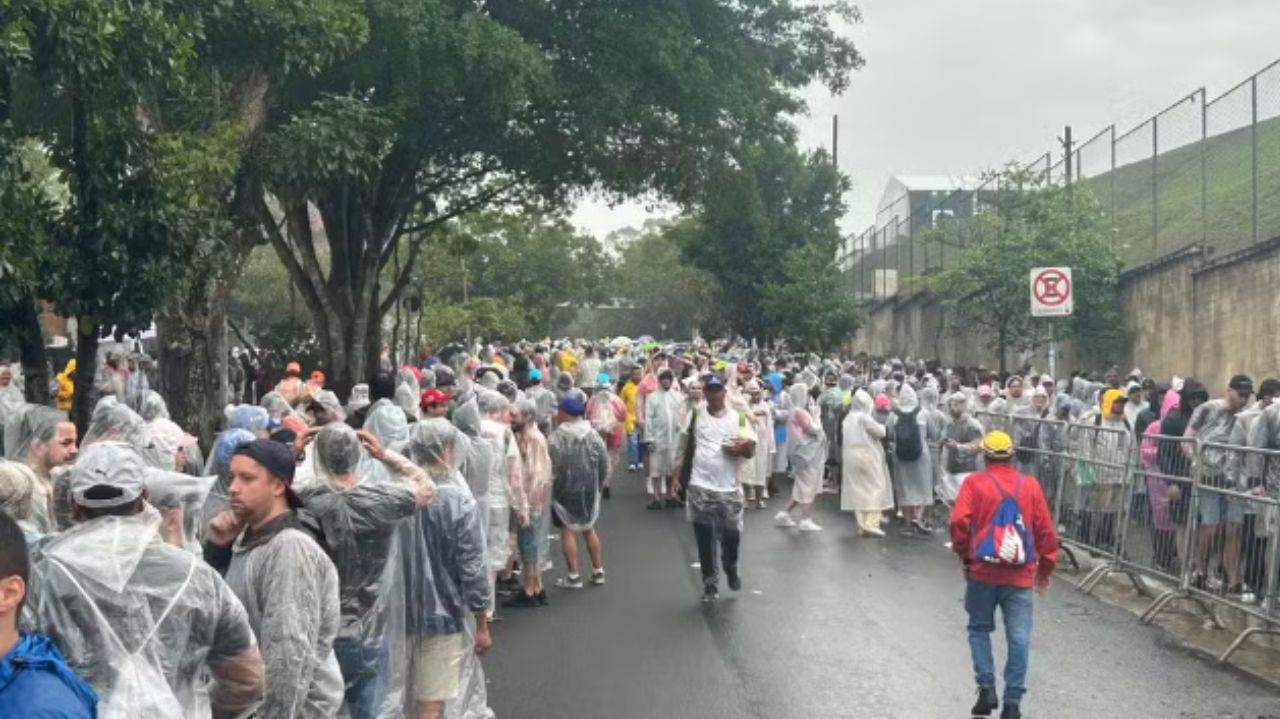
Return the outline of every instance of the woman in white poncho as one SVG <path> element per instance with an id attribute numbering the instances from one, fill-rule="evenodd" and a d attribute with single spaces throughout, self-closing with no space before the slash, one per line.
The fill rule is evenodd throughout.
<path id="1" fill-rule="evenodd" d="M 885 536 L 880 526 L 881 513 L 893 507 L 893 498 L 889 475 L 880 441 L 886 435 L 886 429 L 872 418 L 873 401 L 867 393 L 860 389 L 855 393 L 850 411 L 842 423 L 842 479 L 841 510 L 855 512 L 860 534 Z"/>
<path id="2" fill-rule="evenodd" d="M 787 449 L 794 477 L 791 499 L 786 508 L 776 515 L 775 522 L 779 527 L 788 528 L 793 526 L 803 531 L 820 531 L 821 527 L 812 521 L 812 507 L 822 488 L 822 476 L 827 453 L 827 438 L 815 411 L 811 411 L 807 384 L 797 382 L 788 391 L 792 405 L 787 427 Z M 801 510 L 802 520 L 796 524 L 789 514 L 798 506 Z"/>

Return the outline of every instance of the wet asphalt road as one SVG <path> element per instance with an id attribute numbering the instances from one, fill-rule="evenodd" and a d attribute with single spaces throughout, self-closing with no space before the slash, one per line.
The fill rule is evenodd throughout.
<path id="1" fill-rule="evenodd" d="M 899 537 L 894 527 L 886 539 L 857 538 L 852 517 L 840 514 L 835 496 L 823 496 L 816 518 L 826 531 L 808 535 L 773 528 L 772 516 L 782 503 L 775 497 L 770 511 L 748 512 L 741 571 L 745 587 L 736 596 L 724 589 L 717 605 L 701 605 L 693 535 L 680 510 L 645 511 L 642 479 L 621 474 L 599 520 L 609 584 L 571 592 L 550 586 L 562 563 L 558 541 L 551 545 L 558 567 L 546 576 L 551 606 L 536 610 L 505 610 L 493 633 L 495 646 L 486 659 L 491 705 L 501 719 L 730 719 L 950 719 L 967 717 L 973 694 L 962 601 L 963 579 L 942 533 L 930 538 Z M 1061 582 L 1038 602 L 1024 717 L 1054 719 L 1280 719 L 1280 692 L 1179 648 L 1160 631 Z M 1002 637 L 997 631 L 997 663 L 1002 666 Z"/>

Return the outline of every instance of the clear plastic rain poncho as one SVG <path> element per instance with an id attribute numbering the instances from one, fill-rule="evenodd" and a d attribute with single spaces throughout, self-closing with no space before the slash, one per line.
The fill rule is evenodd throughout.
<path id="1" fill-rule="evenodd" d="M 239 405 L 230 405 L 225 408 L 225 415 L 228 429 L 243 429 L 256 433 L 265 433 L 269 427 L 271 418 L 268 410 L 260 406 L 243 404 Z"/>
<path id="2" fill-rule="evenodd" d="M 417 377 L 407 369 L 403 368 L 398 371 L 395 394 L 395 404 L 409 416 L 415 419 L 421 418 L 420 406 L 421 388 Z"/>
<path id="3" fill-rule="evenodd" d="M 152 390 L 145 390 L 139 394 L 137 411 L 144 421 L 151 422 L 159 418 L 171 419 L 166 402 L 160 394 Z"/>
<path id="4" fill-rule="evenodd" d="M 29 467 L 19 462 L 0 459 L 0 511 L 8 515 L 18 523 L 29 545 L 39 540 L 47 531 L 36 525 L 35 516 L 35 503 L 45 496 L 43 492 L 36 492 L 40 481 Z M 45 514 L 49 513 L 46 507 Z"/>
<path id="5" fill-rule="evenodd" d="M 286 417 L 294 412 L 293 408 L 281 394 L 275 391 L 271 391 L 263 395 L 259 402 L 259 406 L 267 410 L 269 416 L 271 421 L 278 424 Z"/>
<path id="6" fill-rule="evenodd" d="M 255 640 L 242 605 L 215 572 L 198 557 L 168 545 L 161 540 L 162 516 L 148 505 L 141 513 L 126 517 L 104 517 L 85 522 L 45 541 L 40 560 L 33 567 L 27 614 L 33 629 L 53 638 L 71 668 L 93 687 L 99 696 L 98 716 L 102 719 L 132 719 L 138 717 L 207 717 L 226 695 L 253 695 L 256 688 L 219 683 L 207 695 L 201 685 L 210 663 L 254 653 Z"/>
<path id="7" fill-rule="evenodd" d="M 487 500 L 484 504 L 488 513 L 486 536 L 490 557 L 491 568 L 496 572 L 505 567 L 509 558 L 508 542 L 511 510 L 527 511 L 527 501 L 523 493 L 522 467 L 514 436 L 504 419 L 509 407 L 506 398 L 496 392 L 480 388 L 477 394 L 477 405 L 481 415 L 479 444 L 487 444 L 492 461 Z"/>
<path id="8" fill-rule="evenodd" d="M 537 535 L 539 566 L 550 562 L 549 546 L 551 526 L 550 496 L 552 484 L 552 471 L 547 438 L 537 424 L 537 407 L 533 400 L 525 398 L 512 407 L 513 421 L 522 420 L 525 426 L 516 436 L 522 465 L 523 490 L 529 504 L 530 515 Z"/>
<path id="9" fill-rule="evenodd" d="M 548 440 L 553 473 L 552 506 L 561 523 L 573 531 L 584 531 L 593 527 L 598 518 L 600 506 L 600 490 L 608 476 L 608 455 L 604 441 L 588 422 L 581 420 L 573 420 L 560 424 Z"/>
<path id="10" fill-rule="evenodd" d="M 388 460 L 397 470 L 374 476 L 361 469 L 376 461 L 366 454 L 354 429 L 339 422 L 321 429 L 310 446 L 316 466 L 316 483 L 300 491 L 307 508 L 323 528 L 338 573 L 341 623 L 335 646 L 351 710 L 355 716 L 398 716 L 388 708 L 379 714 L 384 697 L 380 686 L 385 677 L 388 619 L 391 611 L 402 611 L 403 599 L 387 591 L 396 581 L 386 573 L 401 566 L 393 560 L 397 524 L 411 516 L 430 497 L 425 488 L 426 473 L 392 450 L 388 450 Z M 387 407 L 404 421 L 402 411 L 389 403 Z"/>
<path id="11" fill-rule="evenodd" d="M 425 469 L 438 487 L 432 502 L 398 525 L 392 563 L 388 563 L 389 595 L 400 601 L 387 616 L 388 688 L 386 707 L 413 717 L 426 701 L 445 701 L 445 716 L 449 719 L 491 719 L 495 715 L 488 706 L 484 673 L 480 658 L 475 653 L 476 615 L 487 611 L 494 598 L 484 536 L 485 516 L 459 470 L 469 453 L 471 443 L 464 433 L 442 418 L 429 418 L 410 427 L 410 455 L 414 462 Z M 429 685 L 437 685 L 440 672 L 457 672 L 457 692 L 455 697 L 432 696 L 432 687 L 417 681 L 419 677 L 430 677 Z M 452 656 L 460 659 L 454 667 L 445 662 L 423 666 L 424 650 L 432 657 Z"/>
<path id="12" fill-rule="evenodd" d="M 12 459 L 17 458 L 17 451 L 20 444 L 21 422 L 28 407 L 21 392 L 16 391 L 12 385 L 0 391 L 0 444 L 4 450 L 3 456 Z"/>
<path id="13" fill-rule="evenodd" d="M 203 522 L 205 504 L 213 487 L 218 478 L 214 476 L 199 477 L 176 471 L 147 468 L 145 481 L 148 493 L 148 502 L 159 511 L 163 520 L 162 535 L 164 539 L 175 546 L 181 546 L 196 555 L 201 555 L 201 542 L 205 526 Z"/>
<path id="14" fill-rule="evenodd" d="M 385 448 L 402 455 L 407 453 L 409 434 L 409 425 L 404 412 L 398 405 L 387 399 L 381 399 L 370 406 L 362 429 L 368 432 Z M 362 460 L 362 476 L 372 480 L 385 480 L 391 478 L 384 464 L 373 459 L 365 454 Z"/>
<path id="15" fill-rule="evenodd" d="M 33 447 L 38 443 L 45 444 L 55 441 L 58 426 L 69 421 L 67 414 L 59 410 L 37 405 L 27 405 L 17 432 L 17 448 L 11 460 L 26 463 Z M 55 500 L 55 485 L 51 479 L 38 478 L 32 501 L 33 520 L 42 533 L 48 533 L 65 525 L 58 521 Z M 63 519 L 68 525 L 70 521 L 69 511 L 63 511 Z M 57 473 L 58 477 L 65 474 L 64 470 Z"/>

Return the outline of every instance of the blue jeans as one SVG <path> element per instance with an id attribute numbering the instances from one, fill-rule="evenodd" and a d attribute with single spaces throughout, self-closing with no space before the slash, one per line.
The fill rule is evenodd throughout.
<path id="1" fill-rule="evenodd" d="M 627 436 L 628 465 L 640 465 L 642 461 L 641 459 L 640 446 L 638 439 L 638 433 L 633 432 Z"/>
<path id="2" fill-rule="evenodd" d="M 1004 704 L 1018 704 L 1025 693 L 1025 683 L 1033 621 L 1033 594 L 1030 588 L 984 584 L 969 580 L 965 596 L 965 608 L 969 616 L 968 635 L 976 682 L 980 686 L 995 687 L 995 669 L 990 634 L 995 628 L 995 610 L 999 606 L 1004 621 L 1008 651 L 1004 674 L 1005 685 L 1003 697 Z"/>
<path id="3" fill-rule="evenodd" d="M 370 644 L 363 643 L 360 639 L 349 637 L 336 637 L 332 645 L 345 683 L 345 697 L 352 719 L 377 719 L 388 692 L 389 661 L 387 648 L 382 640 L 372 640 Z"/>

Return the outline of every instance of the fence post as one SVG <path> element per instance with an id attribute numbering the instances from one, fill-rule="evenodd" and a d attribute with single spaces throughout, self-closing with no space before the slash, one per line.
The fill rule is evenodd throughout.
<path id="1" fill-rule="evenodd" d="M 1250 77 L 1251 93 L 1251 162 L 1252 166 L 1251 189 L 1252 223 L 1252 241 L 1256 244 L 1259 240 L 1259 217 L 1258 194 L 1259 179 L 1258 154 L 1258 111 L 1257 74 Z"/>
<path id="2" fill-rule="evenodd" d="M 1153 232 L 1153 254 L 1152 259 L 1159 256 L 1158 231 L 1158 223 L 1159 219 L 1158 202 L 1159 193 L 1158 188 L 1158 150 L 1159 144 L 1158 133 L 1159 117 L 1157 113 L 1152 120 L 1152 170 L 1151 174 L 1152 184 L 1152 199 L 1153 203 L 1152 210 Z"/>
<path id="3" fill-rule="evenodd" d="M 1208 110 L 1207 95 L 1204 89 L 1201 89 L 1201 133 L 1200 148 L 1201 170 L 1201 204 L 1202 244 L 1208 243 L 1207 229 L 1208 225 L 1207 212 L 1207 188 L 1208 180 L 1207 157 L 1207 124 Z"/>

